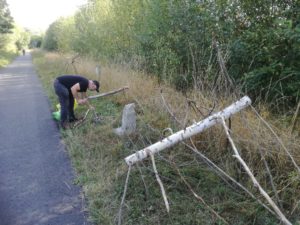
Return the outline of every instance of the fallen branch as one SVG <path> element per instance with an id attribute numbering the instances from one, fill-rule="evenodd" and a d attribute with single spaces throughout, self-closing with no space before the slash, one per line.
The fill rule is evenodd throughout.
<path id="1" fill-rule="evenodd" d="M 221 116 L 227 118 L 238 112 L 251 104 L 251 100 L 247 95 L 241 99 L 223 110 L 193 125 L 175 133 L 164 139 L 135 153 L 125 158 L 125 160 L 128 165 L 132 165 L 139 161 L 143 160 L 151 154 L 155 154 L 156 153 L 172 146 L 199 133 L 203 131 L 220 122 L 217 118 Z"/>
<path id="2" fill-rule="evenodd" d="M 74 125 L 72 126 L 72 130 L 73 129 L 81 125 L 86 119 L 88 114 L 89 114 L 90 110 L 91 109 L 88 109 L 85 114 L 83 118 L 78 120 L 79 121 L 76 121 Z"/>
<path id="3" fill-rule="evenodd" d="M 117 93 L 124 91 L 130 88 L 127 86 L 124 87 L 117 90 L 112 91 L 100 94 L 99 95 L 89 96 L 88 99 L 93 99 L 101 97 L 103 97 L 116 94 Z"/>
<path id="4" fill-rule="evenodd" d="M 159 184 L 162 194 L 165 204 L 167 212 L 169 213 L 170 209 L 169 205 L 165 191 L 163 184 L 158 174 L 156 166 L 155 161 L 153 154 L 151 154 L 151 158 L 154 171 L 157 181 Z"/>
<path id="5" fill-rule="evenodd" d="M 257 180 L 254 176 L 250 169 L 247 165 L 246 163 L 241 157 L 230 135 L 229 130 L 226 124 L 224 117 L 220 117 L 222 123 L 225 130 L 225 132 L 234 152 L 233 158 L 234 157 L 235 157 L 243 167 L 249 176 L 253 183 L 254 187 L 258 188 L 259 191 L 268 202 L 274 210 L 277 215 L 282 222 L 286 225 L 292 225 L 292 224 L 285 216 L 277 206 L 271 198 L 267 193 L 261 186 Z"/>

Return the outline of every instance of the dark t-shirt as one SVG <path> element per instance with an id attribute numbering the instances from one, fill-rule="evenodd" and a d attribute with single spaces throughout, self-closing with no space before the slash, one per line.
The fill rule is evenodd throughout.
<path id="1" fill-rule="evenodd" d="M 80 92 L 86 92 L 88 87 L 89 81 L 89 80 L 81 76 L 73 75 L 62 75 L 64 76 L 57 77 L 57 80 L 63 85 L 70 91 L 71 91 L 71 87 L 76 84 L 79 83 L 80 89 L 79 93 Z"/>

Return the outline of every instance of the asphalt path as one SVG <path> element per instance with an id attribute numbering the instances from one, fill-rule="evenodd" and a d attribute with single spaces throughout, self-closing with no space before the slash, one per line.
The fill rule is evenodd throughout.
<path id="1" fill-rule="evenodd" d="M 84 203 L 80 187 L 74 185 L 74 172 L 71 166 L 70 160 L 61 141 L 58 129 L 51 117 L 50 106 L 48 99 L 43 90 L 32 63 L 31 55 L 27 53 L 25 56 L 19 56 L 8 66 L 0 70 L 0 225 L 79 225 L 88 224 L 84 210 Z"/>

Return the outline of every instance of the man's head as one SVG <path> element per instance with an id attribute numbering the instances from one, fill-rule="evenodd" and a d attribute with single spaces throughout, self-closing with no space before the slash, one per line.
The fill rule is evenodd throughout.
<path id="1" fill-rule="evenodd" d="M 89 83 L 89 90 L 93 90 L 91 91 L 96 90 L 98 92 L 99 92 L 100 84 L 97 80 L 90 80 Z"/>

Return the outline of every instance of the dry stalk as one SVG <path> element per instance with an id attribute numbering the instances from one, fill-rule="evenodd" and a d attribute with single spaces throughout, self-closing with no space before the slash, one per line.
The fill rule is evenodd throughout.
<path id="1" fill-rule="evenodd" d="M 263 123 L 267 126 L 276 138 L 277 140 L 285 151 L 290 158 L 293 164 L 296 168 L 298 170 L 299 176 L 300 174 L 300 169 L 293 157 L 285 146 L 282 141 L 271 127 L 260 115 L 252 105 L 251 107 L 254 112 L 255 112 L 259 119 L 261 119 Z"/>
<path id="2" fill-rule="evenodd" d="M 125 183 L 123 194 L 122 199 L 119 210 L 118 215 L 118 225 L 121 225 L 122 221 L 122 211 L 126 195 L 128 185 L 129 177 L 131 170 L 131 166 L 129 166 L 128 169 L 128 171 Z"/>
<path id="3" fill-rule="evenodd" d="M 203 113 L 201 111 L 197 105 L 195 101 L 187 98 L 188 105 L 197 113 L 198 113 L 204 118 L 205 117 Z"/>
<path id="4" fill-rule="evenodd" d="M 73 130 L 75 128 L 78 127 L 83 124 L 83 122 L 86 120 L 88 113 L 89 115 L 90 109 L 88 109 L 85 114 L 83 118 L 75 122 L 75 123 L 72 127 Z"/>
<path id="5" fill-rule="evenodd" d="M 193 146 L 191 146 L 183 142 L 183 144 L 191 150 L 202 158 L 216 173 L 217 174 L 226 182 L 227 182 L 227 178 L 229 180 L 244 191 L 252 198 L 255 200 L 272 214 L 275 215 L 274 211 L 271 209 L 266 205 L 259 199 L 257 198 L 245 187 L 229 175 L 220 168 L 208 158 L 199 151 L 194 144 L 191 138 L 190 140 Z"/>
<path id="6" fill-rule="evenodd" d="M 167 104 L 164 97 L 162 93 L 162 89 L 161 91 L 161 96 L 163 103 L 163 104 L 167 110 L 168 112 L 175 121 L 183 127 L 183 125 L 176 117 Z"/>
<path id="7" fill-rule="evenodd" d="M 291 216 L 299 206 L 300 204 L 300 199 L 295 205 L 295 206 L 292 210 L 290 214 Z"/>
<path id="8" fill-rule="evenodd" d="M 153 167 L 153 168 L 157 181 L 159 184 L 162 194 L 166 208 L 166 209 L 169 214 L 170 209 L 169 205 L 165 191 L 163 184 L 158 174 L 155 162 L 155 159 L 153 154 L 150 154 L 151 159 Z"/>
<path id="9" fill-rule="evenodd" d="M 204 206 L 212 213 L 218 218 L 224 222 L 226 224 L 230 224 L 222 217 L 212 208 L 206 203 L 204 199 L 195 192 L 191 186 L 182 175 L 180 171 L 179 170 L 179 169 L 174 162 L 172 162 L 173 166 L 176 170 L 178 174 L 182 180 L 196 199 L 203 203 Z"/>
<path id="10" fill-rule="evenodd" d="M 267 171 L 270 181 L 273 191 L 274 192 L 277 203 L 282 210 L 283 208 L 283 207 L 277 191 L 277 189 L 274 182 L 273 177 L 270 170 L 269 166 L 262 151 L 261 150 L 260 148 L 259 150 L 260 154 L 263 161 L 265 167 Z"/>
<path id="11" fill-rule="evenodd" d="M 138 169 L 141 176 L 142 181 L 144 186 L 145 191 L 145 195 L 146 197 L 144 198 L 148 199 L 149 194 L 147 186 L 145 181 L 144 176 L 140 167 L 138 163 L 137 165 Z"/>
<path id="12" fill-rule="evenodd" d="M 78 74 L 78 71 L 75 65 L 76 59 L 81 56 L 78 54 L 76 55 L 72 58 L 72 59 L 71 63 L 76 74 Z"/>
<path id="13" fill-rule="evenodd" d="M 281 221 L 286 225 L 292 225 L 292 224 L 285 216 L 277 206 L 271 198 L 261 186 L 254 176 L 250 169 L 245 162 L 241 157 L 230 135 L 229 130 L 226 124 L 224 117 L 218 117 L 220 118 L 226 133 L 227 137 L 228 138 L 233 149 L 235 154 L 232 156 L 234 157 L 240 162 L 251 179 L 254 185 L 254 187 L 258 188 L 259 191 L 268 202 L 274 210 Z"/>
<path id="14" fill-rule="evenodd" d="M 261 148 L 258 148 L 260 155 L 267 172 L 271 186 L 273 190 L 277 203 L 280 207 L 282 210 L 283 208 L 283 207 L 277 191 L 276 185 L 275 185 L 272 174 L 267 161 L 263 152 Z M 256 132 L 252 132 L 251 137 L 252 135 L 253 140 L 257 140 L 259 137 L 254 133 Z M 250 128 L 248 124 L 246 119 L 245 122 L 245 123 L 248 128 L 249 130 Z M 229 140 L 227 138 L 228 142 L 229 144 Z"/>
<path id="15" fill-rule="evenodd" d="M 300 109 L 300 100 L 299 102 L 296 109 L 295 113 L 293 117 L 291 126 L 290 131 L 290 133 L 291 135 L 294 130 L 297 120 Z"/>

